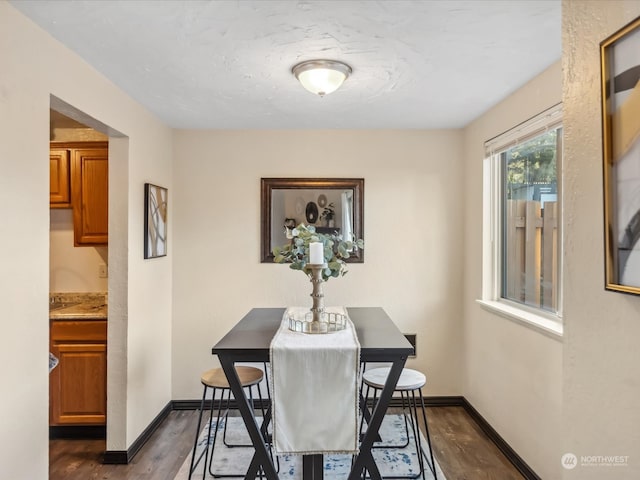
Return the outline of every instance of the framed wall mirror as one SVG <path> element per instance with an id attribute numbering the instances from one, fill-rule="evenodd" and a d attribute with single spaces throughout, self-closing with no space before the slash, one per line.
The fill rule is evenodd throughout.
<path id="1" fill-rule="evenodd" d="M 364 238 L 363 218 L 364 192 L 364 179 L 342 178 L 261 178 L 261 263 L 273 263 L 273 247 L 287 244 L 286 230 L 302 223 L 315 226 L 318 233 L 329 233 L 338 232 L 345 238 Z M 346 261 L 361 264 L 364 260 L 364 250 L 359 251 Z"/>

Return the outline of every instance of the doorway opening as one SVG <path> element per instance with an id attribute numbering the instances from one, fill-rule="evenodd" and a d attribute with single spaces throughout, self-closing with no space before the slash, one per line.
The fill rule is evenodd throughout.
<path id="1" fill-rule="evenodd" d="M 54 366 L 50 374 L 50 437 L 102 438 L 106 449 L 120 449 L 126 440 L 126 358 L 127 232 L 128 137 L 56 97 L 50 96 L 50 247 L 49 251 L 50 279 L 50 350 Z"/>
<path id="2" fill-rule="evenodd" d="M 52 363 L 49 379 L 49 426 L 50 438 L 71 437 L 106 437 L 106 406 L 108 283 L 108 137 L 101 133 L 54 110 L 50 110 L 50 218 L 49 241 L 49 281 L 50 359 Z"/>

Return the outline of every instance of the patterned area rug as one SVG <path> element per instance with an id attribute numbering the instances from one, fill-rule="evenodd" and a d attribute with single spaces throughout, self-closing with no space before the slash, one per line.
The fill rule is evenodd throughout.
<path id="1" fill-rule="evenodd" d="M 416 474 L 419 470 L 419 464 L 410 427 L 410 445 L 404 448 L 374 448 L 374 457 L 383 477 Z M 247 469 L 253 455 L 253 447 L 240 447 L 230 448 L 224 445 L 221 437 L 225 420 L 221 420 L 220 430 L 216 442 L 213 470 L 217 475 L 244 474 Z M 403 415 L 386 415 L 380 430 L 380 434 L 385 444 L 405 444 L 406 436 Z M 351 467 L 351 456 L 347 455 L 325 455 L 324 478 L 328 480 L 347 480 Z M 279 476 L 280 480 L 301 480 L 302 461 L 300 456 L 288 455 L 280 455 L 279 460 L 280 465 Z M 227 432 L 227 443 L 236 444 L 251 443 L 241 418 L 230 417 Z M 191 457 L 190 452 L 174 480 L 188 480 Z M 203 478 L 204 456 L 191 479 L 213 478 L 208 474 Z M 199 438 L 197 453 L 201 452 L 205 445 L 208 427 L 206 425 Z M 425 464 L 425 480 L 433 480 L 433 476 L 427 464 Z M 446 480 L 439 466 L 436 461 L 437 480 Z M 426 440 L 422 437 L 422 445 L 429 458 Z"/>

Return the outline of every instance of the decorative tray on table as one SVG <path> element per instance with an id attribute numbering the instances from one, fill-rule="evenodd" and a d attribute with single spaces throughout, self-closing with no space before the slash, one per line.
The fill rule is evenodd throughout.
<path id="1" fill-rule="evenodd" d="M 289 329 L 296 332 L 311 334 L 323 334 L 337 332 L 345 329 L 347 324 L 347 316 L 343 314 L 330 312 L 323 312 L 319 313 L 319 319 L 314 321 L 314 312 L 309 311 L 303 314 L 289 314 L 288 319 Z"/>

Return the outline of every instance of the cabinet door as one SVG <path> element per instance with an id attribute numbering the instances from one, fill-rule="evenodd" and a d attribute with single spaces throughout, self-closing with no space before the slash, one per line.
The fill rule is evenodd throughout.
<path id="1" fill-rule="evenodd" d="M 72 176 L 72 199 L 74 222 L 74 242 L 75 246 L 86 245 L 106 245 L 108 241 L 108 149 L 75 149 L 73 153 Z"/>
<path id="2" fill-rule="evenodd" d="M 106 349 L 106 344 L 59 343 L 52 346 L 52 352 L 59 360 L 59 365 L 50 373 L 50 425 L 102 425 L 106 423 L 106 368 L 107 364 Z"/>
<path id="3" fill-rule="evenodd" d="M 52 149 L 50 152 L 50 208 L 68 208 L 71 206 L 70 183 L 70 155 L 69 150 L 63 149 Z"/>

